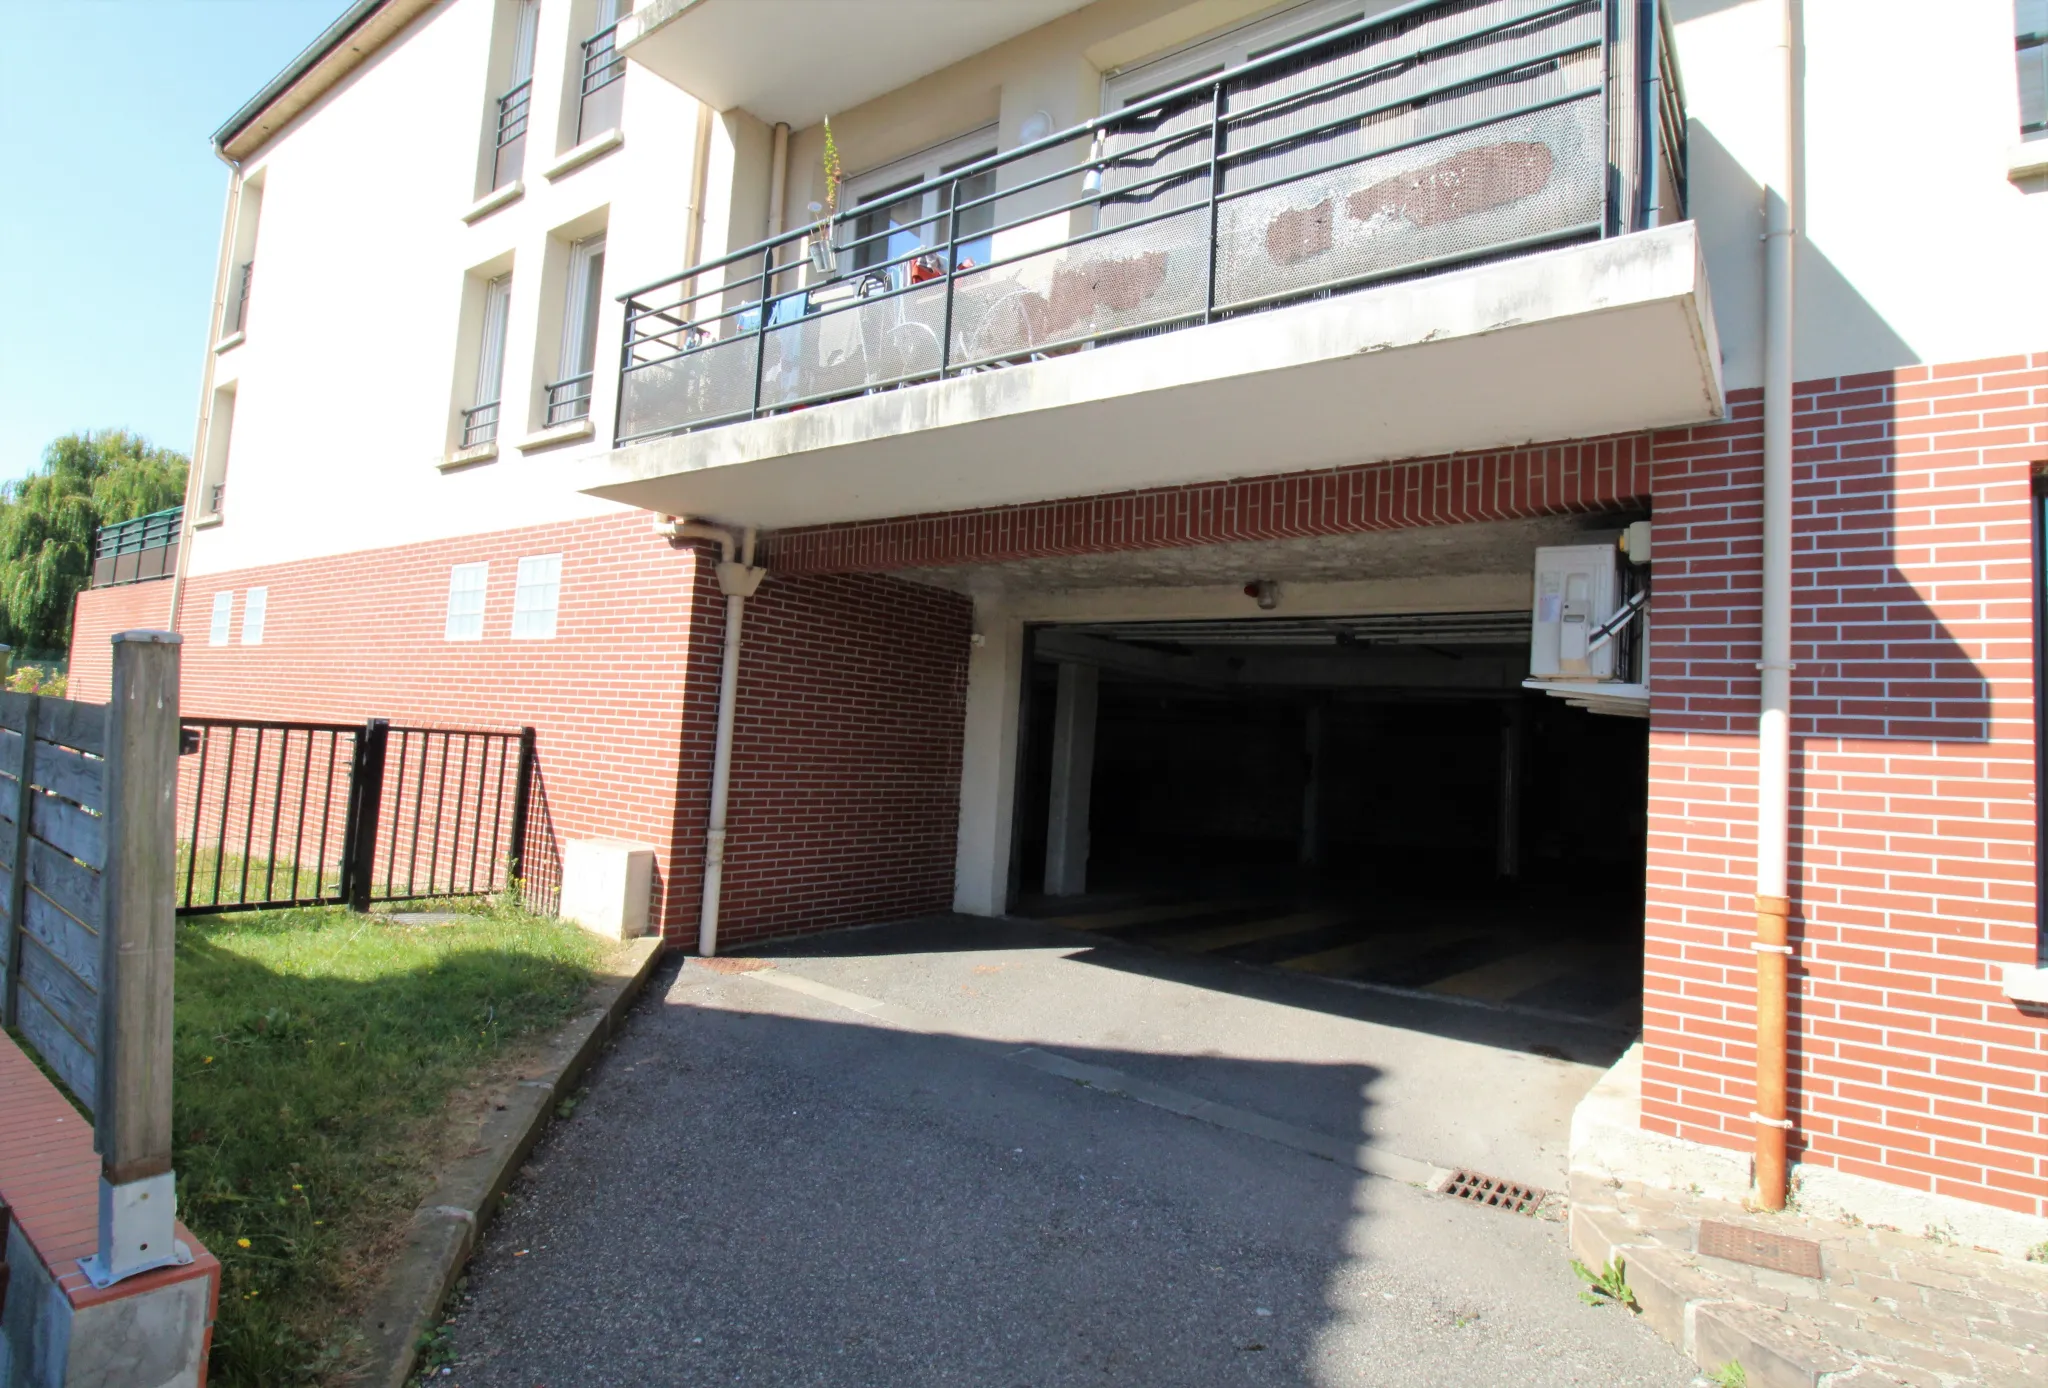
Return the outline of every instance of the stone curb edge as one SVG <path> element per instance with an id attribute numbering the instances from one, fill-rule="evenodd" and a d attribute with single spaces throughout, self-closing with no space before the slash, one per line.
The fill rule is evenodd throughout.
<path id="1" fill-rule="evenodd" d="M 1636 1239 L 1616 1210 L 1573 1203 L 1569 1214 L 1569 1241 L 1573 1255 L 1591 1269 L 1604 1269 L 1616 1255 L 1624 1260 L 1629 1288 L 1636 1298 L 1642 1320 L 1707 1374 L 1734 1360 L 1742 1365 L 1751 1388 L 1824 1388 L 1856 1370 L 1856 1360 L 1796 1334 L 1773 1310 L 1733 1297 L 1686 1264 L 1672 1249 Z"/>
<path id="2" fill-rule="evenodd" d="M 364 1365 L 349 1380 L 366 1388 L 403 1388 L 413 1369 L 422 1337 L 433 1328 L 446 1297 L 498 1207 L 509 1184 L 553 1117 L 556 1106 L 594 1061 L 640 994 L 664 952 L 659 936 L 628 940 L 613 972 L 590 990 L 585 1011 L 562 1028 L 543 1052 L 532 1077 L 516 1082 L 500 1108 L 485 1116 L 476 1145 L 448 1168 L 415 1214 L 404 1245 L 394 1260 L 387 1282 L 374 1297 L 360 1327 L 368 1351 Z"/>

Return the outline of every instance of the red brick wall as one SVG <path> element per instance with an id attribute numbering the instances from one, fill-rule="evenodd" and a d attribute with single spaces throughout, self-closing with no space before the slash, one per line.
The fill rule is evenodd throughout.
<path id="1" fill-rule="evenodd" d="M 746 607 L 720 930 L 721 949 L 768 937 L 944 911 L 952 900 L 971 602 L 950 592 L 876 576 L 779 576 L 772 573 Z M 708 704 L 691 731 L 674 857 L 694 865 L 701 857 L 714 731 Z M 723 640 L 722 608 L 709 581 L 702 641 L 714 652 Z M 695 875 L 682 937 L 694 941 L 697 904 Z"/>
<path id="2" fill-rule="evenodd" d="M 67 696 L 81 702 L 102 703 L 109 700 L 112 658 L 110 636 L 123 630 L 162 629 L 168 622 L 172 582 L 166 579 L 81 591 L 75 602 L 68 669 Z"/>
<path id="3" fill-rule="evenodd" d="M 534 876 L 545 883 L 562 837 L 615 836 L 657 847 L 657 913 L 667 935 L 694 944 L 725 608 L 709 563 L 651 536 L 644 518 L 631 514 L 193 578 L 182 605 L 184 710 L 186 714 L 356 723 L 374 715 L 409 725 L 537 729 Z M 971 603 L 944 591 L 874 576 L 770 577 L 748 606 L 721 932 L 725 944 L 946 909 L 950 902 Z M 86 592 L 79 599 L 74 647 L 91 698 L 106 698 L 105 633 L 167 620 L 168 582 Z M 547 642 L 510 640 L 514 577 L 520 556 L 563 553 L 558 635 Z M 484 640 L 450 642 L 443 637 L 450 565 L 490 561 Z M 239 644 L 246 589 L 269 587 L 263 644 Z M 230 646 L 208 645 L 211 603 L 222 588 L 237 593 Z M 240 842 L 242 818 L 231 815 L 230 839 Z"/>
<path id="4" fill-rule="evenodd" d="M 2048 455 L 2048 354 L 1801 384 L 1797 419 L 1793 911 L 1797 947 L 1793 1110 L 1804 1161 L 2035 1214 L 2048 1214 L 2048 1020 L 2006 1002 L 1998 986 L 2006 963 L 2032 962 L 2036 932 L 2029 462 Z M 1731 422 L 1655 438 L 1656 535 L 1644 1117 L 1652 1129 L 1730 1148 L 1752 1143 L 1755 714 L 1760 559 L 1761 407 L 1755 392 L 1736 397 Z"/>
<path id="5" fill-rule="evenodd" d="M 839 572 L 1002 561 L 1033 557 L 1280 539 L 1613 509 L 1648 503 L 1652 481 L 1647 437 L 1626 436 L 1489 453 L 1404 461 L 1057 501 L 971 512 L 927 515 L 778 532 L 764 542 L 765 561 L 780 572 Z"/>

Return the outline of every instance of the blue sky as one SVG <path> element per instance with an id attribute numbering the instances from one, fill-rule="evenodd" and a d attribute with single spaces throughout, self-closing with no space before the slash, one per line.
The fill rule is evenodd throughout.
<path id="1" fill-rule="evenodd" d="M 0 197 L 0 480 L 32 470 L 49 440 L 74 429 L 126 426 L 182 453 L 192 442 L 228 168 L 211 151 L 210 134 L 343 11 L 347 0 L 0 0 L 0 148 L 6 151 L 8 187 Z"/>

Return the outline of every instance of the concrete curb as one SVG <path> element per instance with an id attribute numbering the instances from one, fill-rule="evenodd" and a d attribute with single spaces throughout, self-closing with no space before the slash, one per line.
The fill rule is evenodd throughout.
<path id="1" fill-rule="evenodd" d="M 421 1338 L 433 1328 L 447 1294 L 498 1207 L 508 1185 L 547 1126 L 556 1105 L 599 1054 L 641 992 L 662 952 L 659 936 L 630 940 L 613 972 L 590 990 L 585 1011 L 565 1026 L 548 1045 L 529 1078 L 517 1082 L 501 1107 L 485 1117 L 475 1146 L 444 1173 L 433 1191 L 414 1215 L 407 1239 L 360 1327 L 368 1350 L 364 1366 L 351 1380 L 368 1388 L 402 1388 L 413 1369 Z"/>

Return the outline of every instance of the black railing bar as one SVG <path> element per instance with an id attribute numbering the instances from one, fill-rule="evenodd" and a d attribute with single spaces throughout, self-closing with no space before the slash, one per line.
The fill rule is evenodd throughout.
<path id="1" fill-rule="evenodd" d="M 517 734 L 494 729 L 423 727 L 400 727 L 393 724 L 388 731 L 426 736 L 440 735 L 445 733 L 464 734 L 477 737 L 516 738 Z"/>
<path id="2" fill-rule="evenodd" d="M 1279 178 L 1246 188 L 1229 190 L 1220 195 L 1225 200 L 1240 198 L 1391 154 L 1431 144 L 1498 124 L 1599 95 L 1599 87 L 1589 87 L 1550 98 L 1503 114 L 1489 115 L 1471 122 L 1327 163 L 1307 171 L 1289 172 Z"/>
<path id="3" fill-rule="evenodd" d="M 1227 133 L 1224 117 L 1227 85 L 1219 80 L 1214 90 L 1209 137 L 1209 158 L 1207 171 L 1205 273 L 1202 321 L 1205 325 L 1213 320 L 1219 255 L 1219 194 L 1223 178 L 1226 137 Z"/>
<path id="4" fill-rule="evenodd" d="M 1216 155 L 1217 163 L 1233 163 L 1256 158 L 1284 146 L 1314 140 L 1381 115 L 1396 112 L 1427 99 L 1436 105 L 1435 98 L 1455 99 L 1465 88 L 1484 89 L 1484 84 L 1527 72 L 1530 77 L 1546 75 L 1536 69 L 1556 71 L 1566 59 L 1583 52 L 1601 50 L 1605 45 L 1596 38 L 1502 65 L 1433 89 L 1421 96 L 1400 98 L 1360 111 L 1350 112 L 1299 131 L 1291 131 L 1257 145 Z M 1443 132 L 1435 132 L 1431 138 L 1441 138 Z"/>
<path id="5" fill-rule="evenodd" d="M 1598 0 L 1567 0 L 1546 10 L 1502 21 L 1432 48 L 1427 59 L 1397 59 L 1365 70 L 1332 78 L 1302 92 L 1285 94 L 1242 110 L 1226 111 L 1224 123 L 1228 126 L 1268 119 L 1289 109 L 1312 105 L 1346 94 L 1345 87 L 1360 88 L 1421 68 L 1450 55 L 1450 51 L 1520 28 L 1529 28 L 1531 38 L 1550 21 L 1568 22 L 1597 13 Z M 1356 114 L 1360 117 L 1403 106 L 1420 104 L 1474 82 L 1482 81 L 1549 58 L 1555 60 L 1589 48 L 1606 46 L 1604 39 L 1596 38 L 1557 49 L 1550 54 L 1511 60 L 1485 73 L 1463 75 Z"/>
<path id="6" fill-rule="evenodd" d="M 263 894 L 267 900 L 274 889 L 275 857 L 282 805 L 282 798 L 287 772 L 292 735 L 287 731 L 283 736 L 278 755 L 278 765 L 276 782 L 274 787 L 264 889 Z"/>
<path id="7" fill-rule="evenodd" d="M 353 726 L 347 725 L 189 715 L 181 715 L 179 719 L 181 726 L 199 728 L 229 728 L 282 730 L 327 731 L 349 732 L 354 730 Z"/>
<path id="8" fill-rule="evenodd" d="M 483 744 L 477 787 L 479 797 L 476 819 L 471 832 L 472 852 L 468 876 L 469 887 L 473 893 L 475 885 L 476 846 L 480 833 L 483 775 L 488 763 L 490 744 L 488 740 Z M 458 790 L 458 832 L 455 851 L 459 856 L 461 812 L 462 803 L 466 802 L 469 753 L 468 742 L 465 737 L 463 768 L 464 779 Z"/>
<path id="9" fill-rule="evenodd" d="M 307 798 L 310 787 L 310 766 L 313 755 L 315 734 L 307 732 L 304 753 L 301 763 L 302 776 L 294 829 L 294 867 L 292 890 L 295 896 L 298 888 L 303 855 L 303 837 L 306 816 Z M 315 890 L 321 885 L 316 876 Z"/>
<path id="10" fill-rule="evenodd" d="M 452 735 L 441 738 L 441 754 L 439 770 L 437 775 L 436 810 L 430 841 L 430 858 L 428 884 L 430 890 L 438 888 L 438 854 L 441 841 L 443 809 L 446 802 L 446 764 L 449 745 L 453 739 Z"/>
<path id="11" fill-rule="evenodd" d="M 255 815 L 255 793 L 261 777 L 264 730 L 259 727 L 252 762 L 250 780 L 250 804 L 245 816 L 245 837 L 238 897 L 243 900 L 248 900 L 248 884 L 250 853 L 253 846 L 253 827 Z"/>
<path id="12" fill-rule="evenodd" d="M 499 851 L 500 834 L 504 807 L 504 788 L 505 766 L 509 751 L 509 744 L 500 741 L 498 771 L 493 793 L 493 823 L 491 847 L 491 880 L 495 885 L 500 862 Z"/>
<path id="13" fill-rule="evenodd" d="M 1616 212 L 1617 183 L 1622 172 L 1615 160 L 1616 133 L 1621 124 L 1616 118 L 1615 104 L 1610 88 L 1610 73 L 1620 46 L 1616 31 L 1612 0 L 1600 0 L 1603 42 L 1603 58 L 1600 64 L 1600 87 L 1601 117 L 1606 135 L 1607 155 L 1603 165 L 1602 190 L 1602 237 L 1611 234 Z"/>
<path id="14" fill-rule="evenodd" d="M 179 906 L 174 909 L 177 916 L 222 914 L 243 911 L 291 909 L 335 904 L 335 898 L 314 896 L 288 899 L 228 902 L 219 902 L 197 906 Z"/>
<path id="15" fill-rule="evenodd" d="M 412 892 L 416 882 L 417 848 L 420 829 L 423 821 L 425 772 L 432 746 L 432 734 L 422 735 L 422 751 L 418 775 L 418 783 L 413 796 L 415 813 L 409 841 L 407 891 Z M 403 777 L 401 776 L 400 786 L 401 796 L 403 792 Z"/>
<path id="16" fill-rule="evenodd" d="M 1510 242 L 1489 245 L 1391 268 L 1319 283 L 1309 287 L 1218 304 L 1218 311 L 1234 313 L 1263 308 L 1300 297 L 1305 293 L 1354 288 L 1364 284 L 1413 277 L 1460 264 L 1514 254 L 1550 244 L 1596 237 L 1601 223 L 1587 222 L 1576 226 L 1539 233 Z"/>
<path id="17" fill-rule="evenodd" d="M 410 740 L 407 734 L 401 730 L 400 743 L 401 758 L 398 778 L 388 784 L 391 803 L 390 823 L 391 827 L 385 862 L 386 871 L 385 890 L 387 897 L 395 879 L 396 838 L 402 816 L 403 796 L 403 782 Z"/>
<path id="18" fill-rule="evenodd" d="M 229 733 L 226 765 L 223 774 L 222 800 L 212 895 L 213 904 L 218 904 L 224 858 L 228 816 L 235 778 L 236 746 L 239 730 L 231 725 Z"/>
<path id="19" fill-rule="evenodd" d="M 1681 110 L 1686 104 L 1682 74 L 1675 56 L 1677 51 L 1675 28 L 1668 0 L 1657 0 L 1658 20 L 1662 38 L 1660 49 L 1667 64 L 1671 69 L 1670 79 L 1672 92 Z"/>
<path id="20" fill-rule="evenodd" d="M 196 855 L 200 829 L 203 819 L 203 797 L 210 738 L 202 735 L 199 739 L 199 756 L 195 784 L 192 831 L 188 846 L 184 904 L 189 907 L 192 903 L 193 881 L 196 871 Z"/>
<path id="21" fill-rule="evenodd" d="M 1127 108 L 1083 121 L 1064 130 L 990 156 L 898 191 L 892 196 L 900 201 L 922 195 L 956 179 L 964 179 L 1059 147 L 1214 88 L 1219 82 L 1232 83 L 1255 71 L 1282 64 L 1376 27 L 1389 27 L 1423 10 L 1450 8 L 1451 0 L 1412 0 L 1409 4 L 1313 35 L 1220 74 L 1210 74 L 1148 98 L 1142 107 Z M 619 299 L 631 298 L 807 237 L 813 226 L 804 226 L 767 238 L 722 257 L 618 295 Z M 1585 0 L 1559 0 L 1556 4 L 1519 16 L 1524 21 L 1581 3 Z M 1424 52 L 1466 41 L 1466 35 L 1418 50 Z M 856 214 L 853 208 L 835 214 L 834 222 Z M 1338 81 L 1349 81 L 1354 74 L 1347 74 Z"/>
<path id="22" fill-rule="evenodd" d="M 329 732 L 329 752 L 322 806 L 319 858 L 319 877 L 316 888 L 321 894 L 325 895 L 325 851 L 329 841 L 329 829 L 333 796 L 333 779 L 338 750 L 338 735 Z"/>

